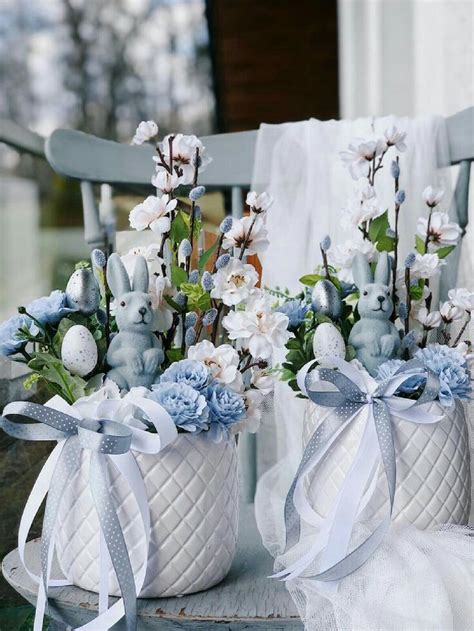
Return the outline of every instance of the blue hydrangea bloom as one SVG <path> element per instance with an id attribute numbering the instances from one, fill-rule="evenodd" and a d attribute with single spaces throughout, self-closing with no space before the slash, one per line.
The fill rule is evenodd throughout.
<path id="1" fill-rule="evenodd" d="M 19 329 L 25 325 L 30 326 L 23 316 L 15 315 L 1 324 L 0 325 L 0 355 L 5 356 L 9 356 L 17 352 L 21 348 L 25 346 L 26 342 L 18 338 L 17 334 Z"/>
<path id="2" fill-rule="evenodd" d="M 454 398 L 465 399 L 469 399 L 471 391 L 470 376 L 465 359 L 458 351 L 445 345 L 435 344 L 429 344 L 425 349 L 419 349 L 414 356 L 421 361 L 425 367 L 431 370 L 438 376 L 440 383 L 439 402 L 446 407 L 450 407 L 454 402 Z"/>
<path id="3" fill-rule="evenodd" d="M 306 304 L 301 300 L 297 299 L 293 299 L 286 302 L 275 310 L 278 312 L 284 313 L 288 317 L 289 321 L 288 327 L 296 327 L 300 325 L 303 321 L 307 312 L 310 308 L 310 306 Z"/>
<path id="4" fill-rule="evenodd" d="M 152 386 L 152 391 L 150 398 L 162 405 L 170 415 L 177 427 L 192 433 L 198 433 L 209 428 L 208 419 L 209 412 L 205 397 L 199 392 L 190 386 L 184 383 L 161 382 Z"/>
<path id="5" fill-rule="evenodd" d="M 244 417 L 246 409 L 243 397 L 238 393 L 218 383 L 214 383 L 207 388 L 206 393 L 209 410 L 209 415 L 211 438 L 216 442 L 220 442 L 228 433 L 228 427 L 237 422 Z"/>
<path id="6" fill-rule="evenodd" d="M 66 306 L 66 293 L 55 289 L 49 296 L 42 297 L 35 300 L 25 307 L 26 311 L 43 325 L 55 325 L 64 317 L 70 313 L 74 312 L 77 310 Z M 34 333 L 38 332 L 36 327 L 33 325 L 30 330 Z"/>
<path id="7" fill-rule="evenodd" d="M 185 359 L 172 364 L 164 371 L 160 378 L 160 383 L 168 382 L 183 383 L 199 391 L 203 390 L 209 385 L 211 376 L 207 367 L 201 361 Z"/>
<path id="8" fill-rule="evenodd" d="M 377 381 L 383 381 L 392 377 L 405 363 L 404 361 L 397 359 L 393 359 L 385 362 L 379 366 L 376 377 Z M 395 394 L 402 393 L 409 394 L 415 391 L 424 385 L 426 378 L 422 375 L 412 375 L 405 383 L 400 386 Z"/>

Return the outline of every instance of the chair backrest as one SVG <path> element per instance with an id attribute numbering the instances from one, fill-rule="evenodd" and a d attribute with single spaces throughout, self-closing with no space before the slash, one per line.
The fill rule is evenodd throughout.
<path id="1" fill-rule="evenodd" d="M 0 142 L 8 145 L 16 149 L 21 152 L 27 153 L 45 159 L 45 139 L 31 130 L 27 129 L 8 119 L 0 119 Z"/>
<path id="2" fill-rule="evenodd" d="M 100 222 L 98 210 L 94 200 L 92 185 L 106 183 L 113 186 L 143 192 L 152 189 L 150 182 L 153 171 L 152 157 L 155 153 L 153 147 L 147 145 L 138 147 L 120 144 L 71 130 L 56 130 L 46 142 L 46 156 L 53 169 L 66 176 L 81 180 L 84 210 L 85 238 L 91 247 L 101 246 L 104 241 L 104 229 Z M 208 136 L 201 139 L 214 159 L 200 178 L 200 183 L 215 189 L 231 188 L 232 192 L 232 215 L 239 217 L 243 211 L 243 191 L 251 185 L 257 130 Z M 474 106 L 447 118 L 447 125 L 451 164 L 460 164 L 459 172 L 451 214 L 465 231 L 468 219 L 468 194 L 471 163 L 474 159 Z M 242 469 L 244 488 L 244 497 L 248 501 L 253 499 L 257 474 L 257 447 L 255 435 L 246 435 L 241 444 Z M 445 296 L 449 288 L 454 285 L 459 262 L 459 253 L 452 255 L 451 265 L 446 267 L 441 283 L 441 295 Z"/>

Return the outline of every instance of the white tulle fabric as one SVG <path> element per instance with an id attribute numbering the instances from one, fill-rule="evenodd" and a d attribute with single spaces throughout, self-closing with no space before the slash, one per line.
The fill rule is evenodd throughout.
<path id="1" fill-rule="evenodd" d="M 401 257 L 412 249 L 417 219 L 425 211 L 420 194 L 427 185 L 441 185 L 447 190 L 442 209 L 447 210 L 451 199 L 450 176 L 444 168 L 449 163 L 446 131 L 442 117 L 410 119 L 390 116 L 386 118 L 320 122 L 316 120 L 278 125 L 261 125 L 257 142 L 253 188 L 258 191 L 267 190 L 275 200 L 266 218 L 271 246 L 261 257 L 264 285 L 299 291 L 298 277 L 311 271 L 320 261 L 319 241 L 328 233 L 336 245 L 352 236 L 341 227 L 341 210 L 354 185 L 337 155 L 355 138 L 379 134 L 392 125 L 407 132 L 408 150 L 400 155 L 401 185 L 408 198 L 401 211 Z M 473 627 L 472 595 L 471 591 L 474 557 L 467 527 L 447 526 L 435 530 L 422 531 L 413 527 L 402 529 L 392 528 L 385 542 L 367 564 L 337 585 L 320 583 L 309 579 L 297 579 L 286 583 L 308 631 L 461 631 Z M 288 557 L 281 558 L 284 538 L 283 515 L 284 500 L 303 452 L 303 420 L 305 401 L 296 398 L 286 384 L 277 383 L 273 407 L 263 425 L 268 442 L 266 451 L 274 454 L 274 464 L 268 467 L 258 481 L 255 507 L 258 526 L 265 546 L 276 560 L 276 570 L 300 555 L 314 539 L 311 532 Z M 389 173 L 390 158 L 380 176 L 378 188 L 389 209 L 393 207 L 393 182 Z"/>

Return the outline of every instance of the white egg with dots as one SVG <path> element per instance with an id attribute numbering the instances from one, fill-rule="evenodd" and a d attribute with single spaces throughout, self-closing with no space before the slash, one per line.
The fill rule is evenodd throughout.
<path id="1" fill-rule="evenodd" d="M 66 369 L 73 375 L 78 375 L 82 377 L 90 373 L 96 367 L 98 356 L 97 345 L 90 331 L 84 325 L 73 325 L 66 333 L 64 337 L 61 349 L 61 359 Z"/>
<path id="2" fill-rule="evenodd" d="M 345 359 L 346 348 L 344 340 L 341 334 L 335 325 L 326 322 L 321 324 L 316 328 L 313 340 L 313 350 L 315 358 L 320 358 L 335 357 Z"/>

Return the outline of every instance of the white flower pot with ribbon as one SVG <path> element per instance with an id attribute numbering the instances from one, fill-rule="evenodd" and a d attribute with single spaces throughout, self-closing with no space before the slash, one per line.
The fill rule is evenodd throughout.
<path id="1" fill-rule="evenodd" d="M 468 523 L 470 509 L 471 483 L 468 433 L 464 406 L 459 400 L 450 408 L 445 408 L 435 401 L 431 403 L 427 411 L 444 417 L 438 423 L 422 424 L 406 421 L 391 414 L 396 460 L 396 483 L 392 522 L 404 526 L 412 524 L 421 529 L 448 523 L 463 525 Z M 322 462 L 317 471 L 307 476 L 307 495 L 313 509 L 322 517 L 327 515 L 339 492 L 353 462 L 360 444 L 367 416 L 363 409 L 359 415 L 336 440 L 328 457 Z M 387 482 L 383 467 L 379 465 L 375 487 L 362 516 L 379 521 L 386 515 L 388 499 Z M 318 426 L 334 411 L 330 408 L 322 407 L 308 400 L 305 413 L 303 439 L 305 447 Z"/>
<path id="2" fill-rule="evenodd" d="M 180 433 L 172 444 L 156 455 L 133 452 L 144 481 L 150 509 L 151 529 L 146 575 L 140 597 L 165 597 L 187 594 L 207 589 L 220 582 L 229 571 L 235 551 L 237 539 L 239 493 L 236 445 L 233 437 L 215 444 L 206 433 L 195 435 Z M 99 524 L 88 480 L 87 456 L 83 455 L 81 467 L 68 486 L 61 503 L 57 536 L 57 553 L 60 566 L 66 577 L 77 586 L 90 591 L 99 592 L 100 572 L 99 548 L 100 544 Z M 108 462 L 108 473 L 133 571 L 136 576 L 142 561 L 143 533 L 136 502 L 121 474 Z M 114 571 L 109 567 L 109 594 L 121 595 Z"/>

